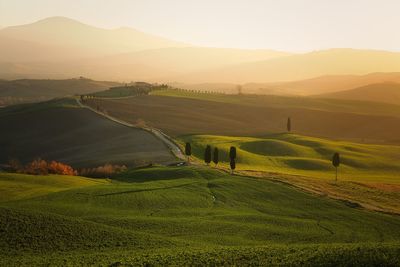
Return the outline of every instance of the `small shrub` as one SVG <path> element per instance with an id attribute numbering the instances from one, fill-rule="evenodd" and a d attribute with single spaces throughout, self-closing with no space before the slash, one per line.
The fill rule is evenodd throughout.
<path id="1" fill-rule="evenodd" d="M 48 168 L 48 164 L 46 161 L 39 158 L 40 159 L 36 159 L 26 165 L 24 169 L 24 173 L 36 175 L 46 175 L 49 173 Z"/>
<path id="2" fill-rule="evenodd" d="M 66 175 L 77 175 L 77 171 L 75 170 L 70 166 L 59 162 L 53 161 L 48 164 L 48 169 L 49 173 L 55 174 Z"/>
<path id="3" fill-rule="evenodd" d="M 98 178 L 110 177 L 115 174 L 125 171 L 128 168 L 124 165 L 117 165 L 105 164 L 105 165 L 94 168 L 87 168 L 80 170 L 79 174 L 82 176 Z"/>

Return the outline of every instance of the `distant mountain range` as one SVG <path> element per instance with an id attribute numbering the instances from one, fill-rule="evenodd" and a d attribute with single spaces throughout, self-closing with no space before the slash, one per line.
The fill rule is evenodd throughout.
<path id="1" fill-rule="evenodd" d="M 268 59 L 289 55 L 289 53 L 266 50 L 251 50 L 195 47 L 190 45 L 147 34 L 130 28 L 122 28 L 111 30 L 96 28 L 64 17 L 53 17 L 30 24 L 5 28 L 0 30 L 0 77 L 12 79 L 17 78 L 67 78 L 73 76 L 86 76 L 98 79 L 129 80 L 141 79 L 146 80 L 179 75 L 190 72 L 218 68 L 229 65 Z"/>
<path id="2" fill-rule="evenodd" d="M 0 29 L 0 78 L 7 79 L 32 78 L 44 78 L 61 79 L 83 76 L 99 80 L 164 82 L 186 84 L 246 84 L 252 91 L 292 94 L 302 94 L 306 95 L 333 92 L 342 84 L 339 90 L 350 89 L 367 84 L 358 81 L 357 76 L 373 73 L 400 72 L 400 53 L 382 51 L 347 49 L 333 49 L 300 54 L 296 54 L 270 50 L 254 50 L 199 47 L 148 34 L 129 28 L 120 28 L 111 30 L 94 27 L 63 17 L 52 17 L 31 24 L 9 27 Z M 393 80 L 377 80 L 371 79 L 376 83 Z"/>
<path id="3" fill-rule="evenodd" d="M 103 29 L 87 25 L 74 20 L 63 17 L 51 17 L 31 24 L 8 27 L 0 30 L 0 38 L 7 38 L 13 40 L 17 43 L 20 41 L 26 41 L 47 47 L 57 48 L 61 50 L 66 49 L 70 49 L 82 52 L 77 55 L 67 55 L 73 58 L 85 57 L 86 53 L 90 56 L 96 55 L 96 56 L 129 52 L 147 49 L 152 49 L 168 47 L 184 47 L 188 44 L 173 41 L 160 37 L 147 34 L 131 28 L 120 28 L 111 30 Z"/>

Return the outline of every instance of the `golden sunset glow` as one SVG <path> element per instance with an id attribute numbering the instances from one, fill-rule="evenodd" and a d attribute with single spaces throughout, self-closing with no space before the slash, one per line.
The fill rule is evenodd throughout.
<path id="1" fill-rule="evenodd" d="M 170 0 L 0 0 L 0 266 L 377 266 L 400 266 L 400 0 Z"/>
<path id="2" fill-rule="evenodd" d="M 111 29 L 129 27 L 192 45 L 252 49 L 270 49 L 294 52 L 303 52 L 333 48 L 357 48 L 400 51 L 400 37 L 396 33 L 400 20 L 398 13 L 400 2 L 395 0 L 340 0 L 336 1 L 326 0 L 317 1 L 311 0 L 258 0 L 250 1 L 238 0 L 230 1 L 226 0 L 216 1 L 174 0 L 170 1 L 154 0 L 145 1 L 139 0 L 118 0 L 114 1 L 98 0 L 79 1 L 75 0 L 62 0 L 58 1 L 44 0 L 29 1 L 19 0 L 10 1 L 2 0 L 0 4 L 0 27 L 31 23 L 47 17 L 58 16 L 65 16 L 94 26 Z"/>

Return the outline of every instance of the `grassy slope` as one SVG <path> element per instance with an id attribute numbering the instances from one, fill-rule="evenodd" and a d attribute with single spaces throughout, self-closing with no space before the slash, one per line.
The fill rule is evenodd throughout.
<path id="1" fill-rule="evenodd" d="M 105 180 L 98 180 L 75 176 L 65 176 L 53 175 L 42 177 L 44 176 L 37 176 L 33 177 L 30 175 L 10 173 L 0 173 L 0 202 L 7 201 L 13 201 L 22 199 L 26 199 L 48 194 L 54 192 L 76 188 L 107 183 Z"/>
<path id="2" fill-rule="evenodd" d="M 0 110 L 0 125 L 8 125 L 0 130 L 0 163 L 5 163 L 11 158 L 16 158 L 25 163 L 37 157 L 41 157 L 48 160 L 57 160 L 72 165 L 77 168 L 103 165 L 107 163 L 133 165 L 148 162 L 164 163 L 174 161 L 174 157 L 160 140 L 148 132 L 138 129 L 129 128 L 104 118 L 86 109 L 79 108 L 74 99 L 62 99 L 42 103 L 13 106 Z"/>
<path id="3" fill-rule="evenodd" d="M 219 147 L 221 167 L 228 169 L 228 152 L 230 146 L 236 146 L 238 150 L 237 169 L 242 172 L 258 176 L 270 176 L 293 183 L 303 188 L 335 197 L 360 202 L 370 208 L 395 212 L 400 212 L 400 207 L 397 201 L 400 197 L 400 166 L 399 162 L 400 150 L 398 146 L 360 144 L 341 141 L 334 141 L 291 134 L 274 134 L 262 138 L 244 137 L 233 137 L 204 135 L 196 136 L 185 136 L 181 138 L 181 142 L 191 142 L 195 158 L 203 159 L 204 147 L 209 144 L 213 147 Z M 338 152 L 342 155 L 341 159 L 342 163 L 339 169 L 339 184 L 334 183 L 334 169 L 331 163 L 331 158 L 334 152 Z"/>
<path id="4" fill-rule="evenodd" d="M 285 132 L 287 117 L 292 117 L 294 131 L 305 135 L 320 136 L 370 142 L 380 142 L 385 141 L 398 142 L 400 134 L 400 106 L 381 104 L 372 105 L 366 102 L 310 99 L 306 98 L 290 98 L 271 96 L 243 96 L 187 93 L 175 90 L 176 91 L 163 91 L 163 94 L 174 94 L 173 96 L 155 95 L 134 97 L 122 99 L 100 99 L 88 101 L 94 106 L 98 105 L 113 116 L 134 123 L 142 119 L 149 125 L 163 130 L 174 137 L 185 134 L 204 134 L 250 136 L 260 136 L 273 132 Z"/>
<path id="5" fill-rule="evenodd" d="M 334 141 L 325 139 L 303 136 L 295 134 L 276 134 L 263 137 L 235 137 L 204 135 L 186 136 L 181 137 L 181 141 L 187 141 L 193 143 L 194 155 L 199 158 L 203 158 L 204 149 L 207 144 L 222 149 L 220 158 L 226 165 L 230 162 L 227 154 L 230 146 L 237 146 L 239 156 L 237 160 L 240 169 L 260 170 L 312 176 L 324 179 L 331 179 L 333 168 L 331 164 L 331 158 L 334 153 L 338 152 L 342 155 L 340 168 L 343 172 L 342 179 L 357 181 L 365 181 L 369 176 L 373 177 L 380 174 L 384 178 L 386 173 L 389 176 L 381 180 L 383 182 L 391 182 L 396 183 L 400 182 L 397 177 L 392 176 L 400 173 L 400 165 L 398 161 L 400 158 L 400 147 L 392 145 L 379 145 L 361 144 L 342 141 Z"/>
<path id="6" fill-rule="evenodd" d="M 1 228 L 8 230 L 0 233 L 0 243 L 3 263 L 25 264 L 53 262 L 64 265 L 68 263 L 81 264 L 110 264 L 117 260 L 123 263 L 152 262 L 189 263 L 198 257 L 196 261 L 244 263 L 253 261 L 257 263 L 292 263 L 296 264 L 322 262 L 357 262 L 360 256 L 375 252 L 374 260 L 398 262 L 398 237 L 400 233 L 400 221 L 397 217 L 350 208 L 343 203 L 307 194 L 285 185 L 261 179 L 233 176 L 211 169 L 192 167 L 178 168 L 160 168 L 144 169 L 123 173 L 115 182 L 53 193 L 38 197 L 0 204 L 2 210 L 0 218 Z M 330 245 L 333 243 L 347 243 L 347 245 Z M 363 260 L 374 261 L 370 256 Z"/>

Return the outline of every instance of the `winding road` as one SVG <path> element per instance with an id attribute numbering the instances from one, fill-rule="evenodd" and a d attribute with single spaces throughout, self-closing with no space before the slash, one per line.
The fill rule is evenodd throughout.
<path id="1" fill-rule="evenodd" d="M 181 160 L 185 161 L 186 159 L 185 155 L 184 154 L 181 150 L 179 146 L 167 135 L 161 131 L 161 130 L 149 127 L 139 127 L 130 123 L 123 121 L 104 113 L 97 110 L 89 106 L 85 105 L 81 102 L 79 98 L 75 98 L 75 99 L 80 107 L 88 109 L 108 119 L 125 126 L 134 128 L 138 129 L 142 129 L 146 131 L 151 133 L 163 142 L 168 148 L 175 157 Z"/>

